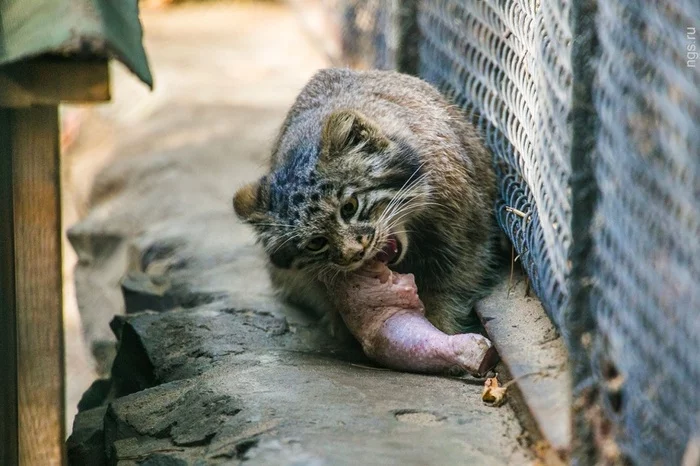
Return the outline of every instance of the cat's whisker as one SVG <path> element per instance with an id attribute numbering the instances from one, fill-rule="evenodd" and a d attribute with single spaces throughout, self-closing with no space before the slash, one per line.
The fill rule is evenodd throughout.
<path id="1" fill-rule="evenodd" d="M 285 245 L 289 242 L 299 237 L 297 236 L 299 235 L 294 234 L 290 236 L 289 236 L 285 239 L 285 236 L 280 236 L 278 241 L 270 247 L 272 247 L 271 253 L 272 251 L 273 253 L 278 251 Z M 279 241 L 283 240 L 284 239 L 281 243 Z"/>
<path id="2" fill-rule="evenodd" d="M 262 226 L 275 227 L 290 228 L 294 228 L 294 225 L 287 224 L 269 223 L 255 223 L 256 226 Z"/>
<path id="3" fill-rule="evenodd" d="M 387 228 L 391 229 L 397 226 L 407 219 L 406 218 L 412 215 L 421 210 L 421 207 L 417 206 L 413 206 L 415 207 L 411 207 L 403 209 L 387 220 Z"/>
<path id="4" fill-rule="evenodd" d="M 393 207 L 405 194 L 418 186 L 420 182 L 430 175 L 433 171 L 428 171 L 424 173 L 420 176 L 414 180 L 412 180 L 417 171 L 425 164 L 421 164 L 421 165 L 411 176 L 397 192 L 393 197 L 386 209 L 387 211 Z"/>
<path id="5" fill-rule="evenodd" d="M 335 281 L 340 274 L 341 274 L 342 270 L 338 269 L 335 269 L 335 271 L 333 277 L 332 276 L 331 281 Z"/>
<path id="6" fill-rule="evenodd" d="M 438 203 L 427 201 L 417 201 L 413 203 L 408 203 L 403 206 L 402 209 L 396 211 L 390 218 L 386 219 L 387 224 L 387 228 L 391 228 L 395 226 L 402 220 L 407 216 L 412 213 L 425 207 L 432 206 L 438 206 L 442 207 L 442 205 Z"/>
<path id="7" fill-rule="evenodd" d="M 427 207 L 434 206 L 439 207 L 443 207 L 443 205 L 438 203 L 426 201 L 415 200 L 414 202 L 410 202 L 403 205 L 401 209 L 399 209 L 392 214 L 393 215 L 386 220 L 390 220 L 396 217 L 407 211 L 413 211 Z"/>
<path id="8" fill-rule="evenodd" d="M 391 210 L 398 202 L 405 190 L 410 189 L 428 176 L 433 171 L 428 171 L 419 176 L 412 184 L 411 181 L 413 178 L 421 169 L 428 161 L 425 161 L 419 165 L 419 166 L 411 175 L 397 192 L 392 198 L 389 203 L 380 217 L 379 222 L 383 221 L 383 217 L 388 214 Z"/>
<path id="9" fill-rule="evenodd" d="M 389 211 L 387 211 L 385 216 L 381 219 L 379 223 L 391 223 L 392 219 L 396 217 L 408 209 L 412 209 L 417 199 L 418 198 L 411 198 L 407 195 L 406 198 L 402 199 L 400 203 L 398 203 Z"/>
<path id="10" fill-rule="evenodd" d="M 431 204 L 436 205 L 442 205 L 438 203 L 435 203 L 428 198 L 427 197 L 420 195 L 424 193 L 417 193 L 411 192 L 404 196 L 405 202 L 403 206 L 408 205 L 412 205 L 416 203 L 427 205 Z"/>
<path id="11" fill-rule="evenodd" d="M 428 176 L 431 172 L 429 171 L 417 178 L 414 183 L 404 189 L 399 190 L 385 210 L 382 220 L 394 214 L 397 209 L 400 209 L 402 203 L 406 201 L 406 199 L 414 195 L 413 194 L 424 187 L 419 183 Z"/>
<path id="12" fill-rule="evenodd" d="M 285 245 L 292 240 L 293 240 L 300 237 L 299 235 L 295 233 L 280 244 L 279 245 L 275 245 L 273 251 L 272 249 L 272 253 L 274 253 L 278 251 Z"/>

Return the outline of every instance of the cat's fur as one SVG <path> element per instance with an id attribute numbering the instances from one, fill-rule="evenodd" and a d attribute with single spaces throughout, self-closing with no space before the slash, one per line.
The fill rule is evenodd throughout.
<path id="1" fill-rule="evenodd" d="M 493 274 L 493 251 L 498 238 L 494 214 L 495 178 L 489 154 L 460 109 L 450 104 L 436 89 L 418 78 L 394 72 L 333 69 L 319 71 L 301 92 L 288 115 L 273 148 L 269 174 L 237 191 L 233 205 L 238 216 L 252 225 L 269 256 L 272 281 L 285 298 L 324 314 L 337 324 L 335 311 L 329 307 L 326 288 L 316 279 L 321 274 L 338 275 L 355 269 L 382 250 L 391 233 L 399 239 L 403 249 L 399 261 L 390 267 L 397 272 L 414 274 L 429 320 L 441 330 L 450 333 L 463 332 L 475 300 L 485 293 Z"/>

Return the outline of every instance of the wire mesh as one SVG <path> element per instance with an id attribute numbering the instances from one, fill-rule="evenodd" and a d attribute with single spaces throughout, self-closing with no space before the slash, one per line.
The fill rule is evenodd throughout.
<path id="1" fill-rule="evenodd" d="M 688 46 L 698 39 L 692 25 L 700 20 L 699 2 L 641 2 L 620 0 L 598 3 L 597 30 L 600 49 L 592 98 L 599 121 L 593 164 L 599 198 L 592 224 L 593 249 L 590 255 L 593 287 L 592 309 L 597 322 L 593 375 L 606 415 L 617 425 L 617 442 L 622 453 L 636 464 L 679 464 L 689 440 L 700 428 L 700 399 L 696 385 L 700 380 L 700 165 L 700 72 L 689 63 Z"/>
<path id="2" fill-rule="evenodd" d="M 545 308 L 556 323 L 567 302 L 568 248 L 570 241 L 568 179 L 570 175 L 567 118 L 570 101 L 571 74 L 568 47 L 571 40 L 566 5 L 559 2 L 500 2 L 438 0 L 419 3 L 419 22 L 421 34 L 419 75 L 439 88 L 459 105 L 465 108 L 482 131 L 487 145 L 493 153 L 500 186 L 500 197 L 497 207 L 499 222 L 511 239 Z"/>
<path id="3" fill-rule="evenodd" d="M 498 220 L 513 242 L 536 293 L 568 345 L 578 390 L 588 389 L 595 407 L 584 420 L 596 434 L 585 438 L 592 445 L 573 454 L 598 456 L 571 458 L 576 463 L 625 458 L 636 464 L 679 464 L 688 445 L 695 441 L 700 449 L 700 400 L 696 386 L 700 381 L 700 72 L 698 66 L 700 5 L 697 1 L 569 0 L 394 0 L 388 3 L 369 0 L 338 0 L 347 7 L 347 50 L 364 59 L 365 67 L 396 68 L 408 40 L 418 47 L 416 73 L 439 88 L 468 114 L 481 131 L 493 155 L 499 181 Z M 419 34 L 401 34 L 406 22 L 396 11 L 414 3 Z M 364 14 L 372 16 L 371 26 L 358 27 Z M 572 161 L 581 169 L 587 173 L 572 173 Z M 585 344 L 580 341 L 583 334 L 591 340 Z M 600 412 L 601 420 L 588 416 Z M 583 113 L 590 117 L 575 121 Z"/>

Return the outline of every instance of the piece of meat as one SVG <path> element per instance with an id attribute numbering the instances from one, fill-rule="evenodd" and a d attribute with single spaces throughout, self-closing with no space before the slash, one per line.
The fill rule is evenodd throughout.
<path id="1" fill-rule="evenodd" d="M 385 367 L 409 372 L 444 373 L 456 367 L 476 375 L 483 374 L 497 363 L 497 355 L 489 340 L 478 334 L 447 335 L 436 328 L 426 319 L 424 307 L 418 296 L 413 274 L 398 274 L 391 272 L 382 262 L 374 262 L 360 270 L 328 284 L 336 306 L 349 329 L 361 344 L 366 355 Z"/>

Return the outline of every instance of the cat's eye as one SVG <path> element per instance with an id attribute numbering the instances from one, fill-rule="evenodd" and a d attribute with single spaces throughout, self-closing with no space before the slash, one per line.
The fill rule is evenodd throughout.
<path id="1" fill-rule="evenodd" d="M 306 245 L 306 249 L 312 252 L 320 252 L 325 247 L 327 243 L 327 239 L 322 236 L 318 236 L 311 239 Z"/>
<path id="2" fill-rule="evenodd" d="M 341 207 L 341 214 L 343 218 L 347 219 L 353 216 L 356 212 L 358 208 L 358 199 L 354 196 L 352 196 L 346 200 Z"/>

